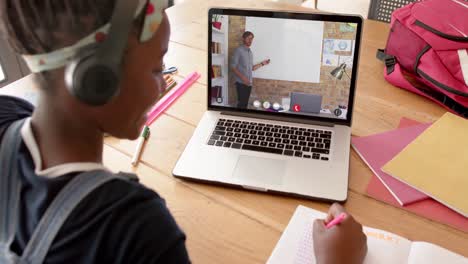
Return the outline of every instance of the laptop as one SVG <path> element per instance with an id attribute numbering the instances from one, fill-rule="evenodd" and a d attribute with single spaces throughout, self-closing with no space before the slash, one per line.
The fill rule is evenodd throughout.
<path id="1" fill-rule="evenodd" d="M 362 25 L 362 18 L 357 16 L 213 8 L 208 13 L 208 73 L 207 109 L 173 170 L 173 175 L 178 178 L 263 192 L 330 201 L 345 201 L 347 197 L 350 151 L 351 128 Z M 317 111 L 319 106 L 298 106 L 315 114 L 294 110 L 294 105 L 281 105 L 290 99 L 290 93 L 294 94 L 292 102 L 318 101 L 319 94 L 323 111 Z M 212 96 L 212 89 L 222 89 L 222 100 Z M 335 115 L 335 109 L 347 108 L 346 115 Z M 344 69 L 346 74 L 338 72 Z"/>
<path id="2" fill-rule="evenodd" d="M 306 113 L 312 113 L 319 114 L 322 109 L 322 95 L 311 94 L 303 93 L 292 92 L 291 95 L 291 103 L 289 103 L 293 106 L 292 110 L 297 112 Z"/>

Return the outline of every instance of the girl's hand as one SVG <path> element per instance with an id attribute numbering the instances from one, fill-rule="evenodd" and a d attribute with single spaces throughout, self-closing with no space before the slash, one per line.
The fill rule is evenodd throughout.
<path id="1" fill-rule="evenodd" d="M 362 225 L 355 220 L 351 215 L 349 215 L 341 205 L 335 203 L 330 207 L 328 215 L 325 220 L 316 220 L 314 223 L 313 235 L 314 243 L 314 248 L 317 264 L 338 264 L 342 263 L 357 264 L 362 264 L 367 253 L 367 238 L 362 229 Z M 339 224 L 327 229 L 326 224 L 343 212 L 346 213 L 346 218 Z"/>

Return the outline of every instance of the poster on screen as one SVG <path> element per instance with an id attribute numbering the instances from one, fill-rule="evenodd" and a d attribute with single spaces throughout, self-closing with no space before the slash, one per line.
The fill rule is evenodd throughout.
<path id="1" fill-rule="evenodd" d="M 324 46 L 323 53 L 326 54 L 335 54 L 335 52 L 351 52 L 352 50 L 352 44 L 353 46 L 352 40 L 338 39 L 324 39 Z"/>
<path id="2" fill-rule="evenodd" d="M 327 66 L 338 66 L 339 60 L 340 55 L 330 54 L 323 54 L 323 56 L 322 65 Z"/>

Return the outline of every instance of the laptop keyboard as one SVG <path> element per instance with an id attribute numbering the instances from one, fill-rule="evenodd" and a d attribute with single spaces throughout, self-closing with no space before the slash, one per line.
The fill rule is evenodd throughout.
<path id="1" fill-rule="evenodd" d="M 330 149 L 333 133 L 334 132 L 321 129 L 312 129 L 290 126 L 275 125 L 263 123 L 243 121 L 227 119 L 219 119 L 216 126 L 209 139 L 207 144 L 213 146 L 229 148 L 249 150 L 309 159 L 328 161 L 330 157 Z"/>

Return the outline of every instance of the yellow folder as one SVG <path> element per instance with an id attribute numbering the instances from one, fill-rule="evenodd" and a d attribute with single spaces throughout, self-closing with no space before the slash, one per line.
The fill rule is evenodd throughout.
<path id="1" fill-rule="evenodd" d="M 422 134 L 382 168 L 383 171 L 435 199 L 450 208 L 468 218 L 468 121 L 450 113 L 446 113 L 443 117 L 436 122 Z"/>

